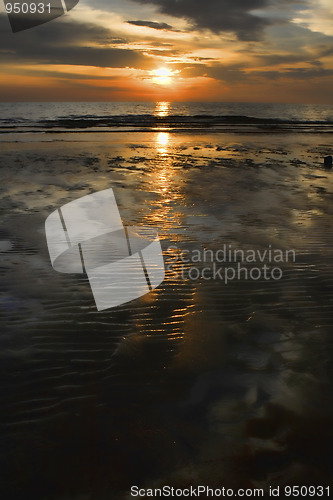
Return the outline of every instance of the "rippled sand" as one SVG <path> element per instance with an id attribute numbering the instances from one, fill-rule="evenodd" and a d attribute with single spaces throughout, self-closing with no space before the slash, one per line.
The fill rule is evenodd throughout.
<path id="1" fill-rule="evenodd" d="M 0 436 L 1 448 L 1 500 L 127 499 L 130 486 L 158 487 L 164 484 L 180 487 L 201 484 L 239 488 L 291 484 L 331 484 L 332 470 L 333 255 L 332 218 L 333 172 L 322 169 L 323 156 L 333 153 L 330 134 L 194 134 L 160 131 L 148 133 L 80 134 L 53 134 L 10 136 L 2 143 L 0 207 L 2 219 L 0 241 L 1 305 L 1 391 L 3 396 Z M 87 280 L 83 275 L 57 274 L 50 265 L 44 233 L 44 220 L 54 209 L 78 197 L 113 187 L 123 221 L 128 225 L 150 225 L 158 229 L 167 266 L 184 250 L 220 249 L 225 244 L 241 249 L 295 249 L 297 262 L 282 263 L 283 279 L 276 281 L 233 280 L 226 285 L 220 280 L 191 280 L 174 277 L 182 264 L 185 275 L 192 264 L 179 262 L 169 269 L 164 283 L 150 294 L 115 309 L 97 312 Z"/>

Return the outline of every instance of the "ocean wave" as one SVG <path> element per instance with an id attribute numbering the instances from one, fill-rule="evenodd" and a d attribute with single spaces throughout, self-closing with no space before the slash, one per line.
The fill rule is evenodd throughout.
<path id="1" fill-rule="evenodd" d="M 89 114 L 87 115 L 72 115 L 47 119 L 41 119 L 34 122 L 22 119 L 5 119 L 0 121 L 0 128 L 2 133 L 17 131 L 34 131 L 78 130 L 87 130 L 92 129 L 105 130 L 130 128 L 143 130 L 166 129 L 223 129 L 227 126 L 232 128 L 241 127 L 250 127 L 276 129 L 280 130 L 287 129 L 312 129 L 310 128 L 331 130 L 333 126 L 333 120 L 329 119 L 325 120 L 316 120 L 269 118 L 262 118 L 244 115 L 213 115 L 205 114 L 156 116 L 152 114 L 141 114 L 112 115 L 106 116 Z"/>

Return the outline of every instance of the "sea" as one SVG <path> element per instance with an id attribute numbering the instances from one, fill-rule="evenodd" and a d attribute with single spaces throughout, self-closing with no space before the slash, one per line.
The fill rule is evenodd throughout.
<path id="1" fill-rule="evenodd" d="M 191 103 L 147 102 L 143 103 L 131 102 L 94 102 L 72 103 L 68 102 L 40 103 L 1 103 L 0 133 L 54 131 L 77 129 L 108 131 L 124 129 L 134 131 L 160 128 L 177 129 L 185 128 L 226 130 L 244 128 L 264 132 L 273 127 L 277 130 L 289 130 L 332 131 L 333 123 L 333 105 L 295 104 L 245 103 Z"/>

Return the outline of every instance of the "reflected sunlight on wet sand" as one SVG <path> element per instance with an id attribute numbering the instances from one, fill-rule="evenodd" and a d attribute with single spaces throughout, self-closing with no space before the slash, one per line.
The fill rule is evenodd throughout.
<path id="1" fill-rule="evenodd" d="M 33 495 L 36 500 L 57 500 L 62 498 L 127 499 L 131 484 L 154 487 L 169 484 L 182 488 L 191 484 L 232 487 L 264 487 L 288 484 L 330 484 L 332 461 L 332 326 L 333 322 L 332 211 L 333 173 L 322 168 L 322 157 L 333 152 L 327 136 L 318 135 L 193 133 L 160 129 L 149 132 L 102 134 L 98 132 L 45 134 L 37 142 L 2 142 L 3 185 L 0 196 L 0 207 L 3 220 L 1 239 L 12 243 L 1 255 L 2 307 L 2 388 L 5 409 L 2 414 L 2 470 L 6 472 L 9 484 L 15 484 L 15 500 Z M 112 186 L 123 221 L 128 225 L 148 225 L 158 229 L 167 269 L 165 282 L 150 294 L 111 310 L 97 312 L 85 276 L 56 274 L 49 263 L 44 232 L 44 220 L 53 210 L 74 199 Z M 296 262 L 282 263 L 282 280 L 234 280 L 227 284 L 218 279 L 190 279 L 187 272 L 194 264 L 200 271 L 206 263 L 175 260 L 175 255 L 208 249 L 216 252 L 224 246 L 262 251 L 269 247 L 296 251 Z M 156 116 L 167 116 L 169 103 L 158 103 Z"/>

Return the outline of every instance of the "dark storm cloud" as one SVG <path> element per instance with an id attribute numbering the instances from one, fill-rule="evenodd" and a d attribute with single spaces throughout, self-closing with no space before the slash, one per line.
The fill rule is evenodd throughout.
<path id="1" fill-rule="evenodd" d="M 235 83 L 242 82 L 244 83 L 247 78 L 247 74 L 243 68 L 240 64 L 232 64 L 228 65 L 220 64 L 214 64 L 206 68 L 206 72 L 207 76 L 227 83 Z"/>
<path id="2" fill-rule="evenodd" d="M 283 64 L 290 64 L 294 63 L 307 62 L 316 65 L 320 64 L 320 62 L 315 60 L 313 54 L 302 51 L 303 52 L 292 54 L 293 53 L 283 55 L 271 54 L 262 56 L 258 56 L 258 60 L 260 65 L 267 66 L 275 66 Z"/>
<path id="3" fill-rule="evenodd" d="M 321 57 L 325 57 L 333 55 L 333 44 L 329 44 L 331 45 L 322 45 L 317 48 L 318 56 Z"/>
<path id="4" fill-rule="evenodd" d="M 230 84 L 232 83 L 257 82 L 260 80 L 277 80 L 285 78 L 299 80 L 311 80 L 316 78 L 331 77 L 333 74 L 333 69 L 327 69 L 319 67 L 315 68 L 307 67 L 299 68 L 287 67 L 277 71 L 273 70 L 261 71 L 262 70 L 245 71 L 238 65 L 216 65 L 206 68 L 206 75 L 213 78 Z"/>
<path id="5" fill-rule="evenodd" d="M 287 79 L 307 81 L 313 81 L 318 78 L 321 79 L 327 77 L 331 78 L 333 75 L 333 70 L 329 69 L 319 68 L 321 69 L 301 68 L 285 68 L 287 69 L 276 71 L 272 70 L 268 71 L 254 71 L 247 73 L 246 77 L 248 81 L 254 82 L 271 80 L 275 81 L 283 79 Z"/>
<path id="6" fill-rule="evenodd" d="M 114 38 L 109 30 L 100 26 L 93 24 L 69 22 L 64 22 L 58 20 L 46 25 L 40 26 L 28 32 L 22 33 L 12 34 L 10 30 L 8 21 L 5 15 L 0 14 L 0 34 L 2 35 L 1 46 L 6 39 L 8 44 L 11 41 L 16 42 L 21 45 L 27 40 L 34 40 L 35 43 L 41 43 L 49 45 L 73 45 L 87 41 L 100 44 L 111 42 Z"/>
<path id="7" fill-rule="evenodd" d="M 119 43 L 119 39 L 113 37 L 111 32 L 105 28 L 92 24 L 55 22 L 30 30 L 14 34 L 10 34 L 7 20 L 4 15 L 0 15 L 0 43 L 2 54 L 2 61 L 10 63 L 45 64 L 54 64 L 77 65 L 120 68 L 126 67 L 139 68 L 151 68 L 150 58 L 138 51 L 111 46 Z"/>
<path id="8" fill-rule="evenodd" d="M 251 11 L 255 9 L 260 9 L 267 6 L 269 0 L 166 0 L 134 0 L 142 4 L 151 4 L 157 6 L 160 12 L 169 15 L 186 19 L 196 28 L 208 29 L 216 33 L 225 32 L 234 32 L 240 40 L 257 40 L 261 38 L 264 27 L 272 23 L 270 20 L 254 15 Z"/>
<path id="9" fill-rule="evenodd" d="M 312 80 L 312 79 L 329 77 L 333 76 L 333 69 L 324 69 L 320 63 L 311 67 L 303 67 L 297 68 L 291 67 L 287 67 L 277 70 L 252 70 L 249 68 L 245 69 L 241 64 L 221 64 L 220 63 L 207 65 L 203 64 L 181 65 L 175 65 L 175 68 L 181 70 L 182 77 L 208 77 L 229 84 L 235 84 L 249 82 L 253 83 L 265 80 L 268 81 L 281 79 L 285 78 L 299 80 Z"/>
<path id="10" fill-rule="evenodd" d="M 333 69 L 317 68 L 286 68 L 286 70 L 279 71 L 278 76 L 280 78 L 284 78 L 284 77 L 296 79 L 302 79 L 302 80 L 318 78 L 327 77 L 331 77 L 333 74 Z"/>
<path id="11" fill-rule="evenodd" d="M 133 21 L 135 20 L 130 21 L 132 20 L 126 22 L 129 24 L 131 24 L 136 26 L 152 28 L 158 30 L 163 30 L 174 31 L 173 27 L 170 25 L 166 23 L 160 23 L 152 21 L 145 21 L 141 20 Z"/>

